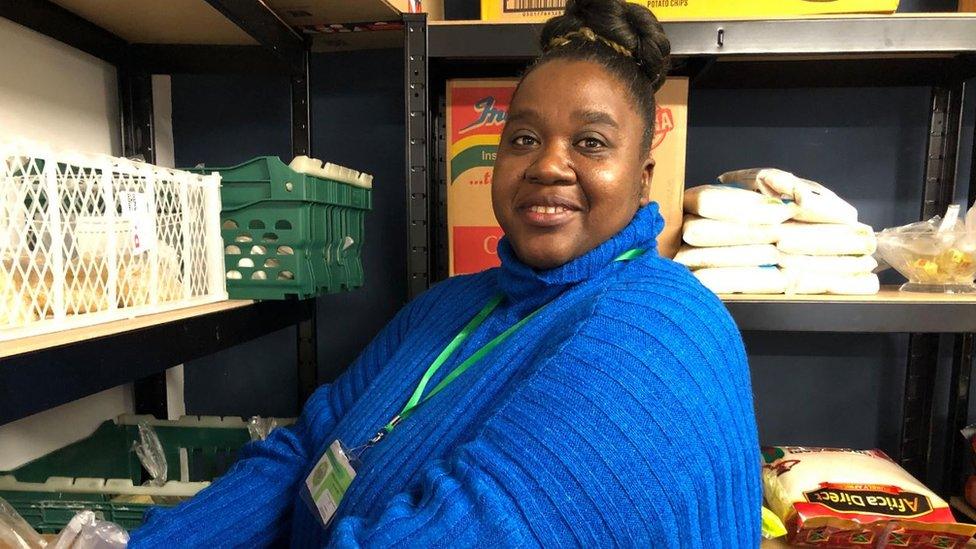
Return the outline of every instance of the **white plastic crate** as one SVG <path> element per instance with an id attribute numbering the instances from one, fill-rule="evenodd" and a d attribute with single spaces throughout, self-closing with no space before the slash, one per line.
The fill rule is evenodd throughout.
<path id="1" fill-rule="evenodd" d="M 220 175 L 199 175 L 109 156 L 60 152 L 38 144 L 0 143 L 0 341 L 228 299 L 224 283 L 223 246 L 219 229 Z"/>

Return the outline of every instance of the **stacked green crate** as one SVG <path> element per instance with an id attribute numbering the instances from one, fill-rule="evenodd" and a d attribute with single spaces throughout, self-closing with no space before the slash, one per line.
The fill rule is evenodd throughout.
<path id="1" fill-rule="evenodd" d="M 189 170 L 200 173 L 218 172 L 221 176 L 221 231 L 224 242 L 228 295 L 234 299 L 284 299 L 290 297 L 304 298 L 356 288 L 363 284 L 364 278 L 360 254 L 363 246 L 365 214 L 372 208 L 371 189 L 296 172 L 277 157 L 257 157 L 237 166 L 222 168 L 196 168 Z"/>
<path id="2" fill-rule="evenodd" d="M 226 472 L 236 459 L 237 451 L 250 440 L 246 424 L 238 418 L 184 418 L 178 421 L 150 420 L 166 455 L 168 484 L 160 487 L 139 486 L 149 479 L 131 446 L 139 438 L 137 421 L 148 416 L 122 416 L 118 422 L 106 421 L 90 436 L 39 458 L 16 469 L 0 473 L 0 497 L 7 501 L 40 533 L 58 533 L 78 511 L 89 509 L 104 519 L 115 522 L 127 529 L 139 527 L 146 510 L 154 504 L 173 504 L 192 495 L 210 481 Z"/>

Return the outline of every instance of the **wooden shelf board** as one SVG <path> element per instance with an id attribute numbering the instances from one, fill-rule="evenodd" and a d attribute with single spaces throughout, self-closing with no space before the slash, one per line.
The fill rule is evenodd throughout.
<path id="1" fill-rule="evenodd" d="M 131 43 L 152 44 L 209 45 L 257 45 L 256 41 L 204 0 L 52 0 L 58 5 Z M 281 20 L 291 26 L 337 23 L 364 23 L 398 21 L 407 5 L 407 0 L 358 0 L 346 2 L 331 0 L 266 0 Z M 436 12 L 432 17 L 442 17 L 442 12 Z"/>
<path id="2" fill-rule="evenodd" d="M 258 45 L 255 40 L 204 0 L 52 0 L 58 5 L 131 43 L 222 45 Z"/>
<path id="3" fill-rule="evenodd" d="M 212 313 L 236 309 L 248 306 L 255 302 L 247 300 L 232 300 L 196 306 L 105 323 L 46 334 L 21 338 L 0 343 L 0 358 L 12 356 L 109 336 L 125 332 L 154 326 Z"/>

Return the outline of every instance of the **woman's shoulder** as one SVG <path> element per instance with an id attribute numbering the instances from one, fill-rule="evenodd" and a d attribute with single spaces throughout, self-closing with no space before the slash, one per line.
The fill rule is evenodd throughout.
<path id="1" fill-rule="evenodd" d="M 570 335 L 587 347 L 600 347 L 607 357 L 620 351 L 639 362 L 667 356 L 698 357 L 717 366 L 745 362 L 741 335 L 728 311 L 717 296 L 702 286 L 686 268 L 667 259 L 656 257 L 645 257 L 625 265 L 605 281 L 590 298 L 577 305 L 578 322 Z"/>
<path id="2" fill-rule="evenodd" d="M 609 279 L 598 299 L 596 310 L 611 310 L 645 319 L 650 315 L 674 320 L 683 323 L 699 321 L 711 324 L 718 323 L 734 327 L 734 322 L 719 298 L 701 284 L 695 276 L 684 266 L 669 259 L 654 255 L 642 257 L 625 266 Z"/>

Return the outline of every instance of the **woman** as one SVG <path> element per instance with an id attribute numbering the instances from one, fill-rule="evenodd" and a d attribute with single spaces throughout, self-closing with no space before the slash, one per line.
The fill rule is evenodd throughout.
<path id="1" fill-rule="evenodd" d="M 654 166 L 649 150 L 656 110 L 652 94 L 665 80 L 670 46 L 654 16 L 644 8 L 617 0 L 577 0 L 544 26 L 541 41 L 544 52 L 524 76 L 514 96 L 497 155 L 492 192 L 494 211 L 506 235 L 499 248 L 501 268 L 444 281 L 407 306 L 374 340 L 340 380 L 315 392 L 295 427 L 275 430 L 266 442 L 247 445 L 234 469 L 192 500 L 170 510 L 155 509 L 132 537 L 131 546 L 262 546 L 289 542 L 294 546 L 603 545 L 658 547 L 753 547 L 758 544 L 760 507 L 759 458 L 748 369 L 740 335 L 721 303 L 680 266 L 655 254 L 655 238 L 664 223 L 648 197 Z"/>

